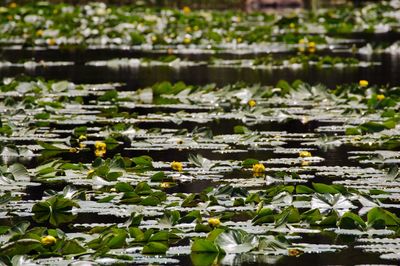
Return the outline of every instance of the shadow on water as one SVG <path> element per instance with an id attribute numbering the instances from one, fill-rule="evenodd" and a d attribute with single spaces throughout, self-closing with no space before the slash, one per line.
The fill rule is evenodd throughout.
<path id="1" fill-rule="evenodd" d="M 66 53 L 54 51 L 30 52 L 22 50 L 21 52 L 3 52 L 2 59 L 7 60 L 18 61 L 24 58 L 28 59 L 35 58 L 35 60 L 72 60 L 76 65 L 59 67 L 39 67 L 32 69 L 26 69 L 19 67 L 0 68 L 0 77 L 14 76 L 23 73 L 33 76 L 40 76 L 50 79 L 66 79 L 78 83 L 93 83 L 122 82 L 126 83 L 125 89 L 132 90 L 151 85 L 157 82 L 168 80 L 172 82 L 183 81 L 188 84 L 203 85 L 210 83 L 215 83 L 219 86 L 241 81 L 253 84 L 258 83 L 265 85 L 272 85 L 283 79 L 290 81 L 298 79 L 305 80 L 312 84 L 323 83 L 329 86 L 333 86 L 344 83 L 349 83 L 364 79 L 368 79 L 371 84 L 383 84 L 400 85 L 398 77 L 400 70 L 400 56 L 384 54 L 369 56 L 358 55 L 357 57 L 363 60 L 379 61 L 382 65 L 366 68 L 351 67 L 339 68 L 327 68 L 307 67 L 299 69 L 260 69 L 227 67 L 216 68 L 202 65 L 187 67 L 172 68 L 167 66 L 161 66 L 111 69 L 106 67 L 85 66 L 84 62 L 92 60 L 103 60 L 121 57 L 156 57 L 161 55 L 125 51 L 105 50 L 92 50 L 86 51 L 84 56 L 80 53 Z M 208 60 L 210 55 L 181 55 L 181 57 L 193 60 Z M 222 55 L 221 57 L 232 58 L 253 57 L 255 56 Z M 335 55 L 335 53 L 324 52 L 320 53 Z M 285 54 L 273 55 L 279 57 Z M 342 56 L 351 54 L 341 53 Z"/>

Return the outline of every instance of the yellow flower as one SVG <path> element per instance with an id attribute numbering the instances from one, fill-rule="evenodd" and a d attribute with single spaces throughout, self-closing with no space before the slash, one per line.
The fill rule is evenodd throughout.
<path id="1" fill-rule="evenodd" d="M 80 135 L 79 137 L 79 141 L 82 141 L 87 140 L 87 137 L 84 135 Z"/>
<path id="2" fill-rule="evenodd" d="M 14 2 L 13 2 L 9 4 L 9 7 L 12 8 L 16 8 L 17 6 L 18 5 Z"/>
<path id="3" fill-rule="evenodd" d="M 69 149 L 69 152 L 72 153 L 76 153 L 77 151 L 77 149 L 73 147 Z"/>
<path id="4" fill-rule="evenodd" d="M 303 158 L 307 157 L 311 157 L 313 155 L 308 151 L 301 151 L 300 153 L 299 151 L 299 156 Z"/>
<path id="5" fill-rule="evenodd" d="M 219 218 L 211 218 L 209 219 L 208 220 L 208 224 L 212 227 L 218 227 L 221 223 Z"/>
<path id="6" fill-rule="evenodd" d="M 367 80 L 360 80 L 359 82 L 359 86 L 362 87 L 367 87 L 369 84 Z"/>
<path id="7" fill-rule="evenodd" d="M 311 163 L 309 161 L 303 160 L 301 162 L 301 166 L 309 166 Z"/>
<path id="8" fill-rule="evenodd" d="M 261 163 L 256 163 L 258 164 L 254 164 L 253 167 L 253 173 L 257 174 L 264 173 L 265 171 L 265 166 Z"/>
<path id="9" fill-rule="evenodd" d="M 289 26 L 289 28 L 294 29 L 296 27 L 295 23 L 290 23 Z"/>
<path id="10" fill-rule="evenodd" d="M 96 157 L 100 157 L 104 156 L 104 155 L 106 152 L 106 143 L 100 141 L 96 141 L 95 144 L 95 155 Z"/>
<path id="11" fill-rule="evenodd" d="M 192 30 L 193 29 L 189 26 L 188 25 L 185 29 L 185 31 L 190 33 Z"/>
<path id="12" fill-rule="evenodd" d="M 171 168 L 176 171 L 182 172 L 183 168 L 183 166 L 181 162 L 179 162 L 173 161 L 171 164 Z"/>
<path id="13" fill-rule="evenodd" d="M 55 244 L 57 242 L 56 238 L 50 235 L 49 235 L 42 237 L 41 240 L 40 240 L 43 245 L 49 246 Z"/>
<path id="14" fill-rule="evenodd" d="M 187 37 L 185 37 L 183 41 L 185 44 L 190 44 L 191 43 L 191 39 Z"/>
<path id="15" fill-rule="evenodd" d="M 310 53 L 314 53 L 316 50 L 316 46 L 315 42 L 309 42 L 308 45 L 308 52 Z"/>
<path id="16" fill-rule="evenodd" d="M 39 29 L 38 31 L 37 29 L 36 36 L 41 37 L 43 34 L 44 33 L 43 30 Z"/>
<path id="17" fill-rule="evenodd" d="M 56 40 L 53 38 L 49 39 L 47 39 L 47 44 L 51 46 L 57 45 L 56 44 Z"/>
<path id="18" fill-rule="evenodd" d="M 171 183 L 169 182 L 162 182 L 160 185 L 161 188 L 170 188 L 171 187 Z"/>
<path id="19" fill-rule="evenodd" d="M 235 40 L 237 40 L 237 43 L 241 43 L 242 42 L 242 38 L 239 37 Z"/>
<path id="20" fill-rule="evenodd" d="M 385 98 L 386 97 L 382 94 L 380 94 L 376 96 L 377 100 L 380 101 L 384 100 Z"/>
<path id="21" fill-rule="evenodd" d="M 106 143 L 100 141 L 96 141 L 95 144 L 95 148 L 98 149 L 106 149 Z"/>
<path id="22" fill-rule="evenodd" d="M 256 101 L 252 99 L 248 101 L 248 105 L 251 107 L 255 107 L 257 103 L 256 102 Z"/>
<path id="23" fill-rule="evenodd" d="M 191 11 L 190 7 L 186 6 L 184 6 L 182 10 L 184 14 L 188 14 L 192 12 Z"/>

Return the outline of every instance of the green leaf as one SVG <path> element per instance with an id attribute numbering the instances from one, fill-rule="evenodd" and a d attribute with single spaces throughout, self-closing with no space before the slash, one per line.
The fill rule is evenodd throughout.
<path id="1" fill-rule="evenodd" d="M 301 185 L 297 185 L 296 188 L 296 193 L 299 194 L 310 194 L 314 193 L 314 190 L 308 187 L 309 186 Z"/>
<path id="2" fill-rule="evenodd" d="M 193 243 L 191 247 L 191 251 L 193 252 L 200 253 L 219 253 L 219 251 L 216 245 L 212 241 L 205 239 L 195 238 Z"/>
<path id="3" fill-rule="evenodd" d="M 165 244 L 160 242 L 148 242 L 143 248 L 142 253 L 145 254 L 164 254 L 167 252 L 168 248 L 169 247 Z"/>
<path id="4" fill-rule="evenodd" d="M 252 165 L 259 163 L 259 160 L 255 159 L 247 158 L 249 159 L 245 159 L 242 163 L 242 167 L 245 168 L 250 168 L 254 166 Z"/>
<path id="5" fill-rule="evenodd" d="M 63 255 L 78 254 L 85 252 L 86 252 L 86 249 L 79 244 L 76 240 L 66 240 L 61 250 L 61 254 Z"/>
<path id="6" fill-rule="evenodd" d="M 318 193 L 325 194 L 323 193 L 335 194 L 340 193 L 337 189 L 330 185 L 328 185 L 321 183 L 312 183 L 313 186 L 316 192 Z"/>
<path id="7" fill-rule="evenodd" d="M 79 205 L 70 199 L 65 198 L 59 195 L 52 197 L 45 201 L 38 202 L 33 206 L 32 211 L 34 214 L 34 220 L 40 223 L 48 222 L 54 226 L 58 226 L 63 223 L 68 223 L 75 219 L 76 217 L 70 213 L 71 209 L 74 207 L 79 207 Z"/>
<path id="8" fill-rule="evenodd" d="M 166 176 L 164 172 L 159 172 L 155 173 L 155 174 L 151 176 L 151 181 L 154 182 L 162 182 L 166 177 Z"/>
<path id="9" fill-rule="evenodd" d="M 258 238 L 254 235 L 248 233 L 240 229 L 234 230 L 231 229 L 222 233 L 218 235 L 214 242 L 218 246 L 227 253 L 244 253 L 248 252 L 252 250 L 258 246 L 259 242 Z"/>
<path id="10" fill-rule="evenodd" d="M 365 223 L 361 218 L 361 217 L 351 212 L 346 212 L 341 218 L 339 221 L 338 225 L 340 228 L 347 229 L 364 229 L 366 228 L 366 224 Z"/>
<path id="11" fill-rule="evenodd" d="M 376 229 L 382 229 L 386 226 L 396 226 L 400 225 L 400 219 L 394 214 L 390 212 L 379 207 L 375 207 L 370 210 L 367 215 L 367 221 L 370 226 Z"/>

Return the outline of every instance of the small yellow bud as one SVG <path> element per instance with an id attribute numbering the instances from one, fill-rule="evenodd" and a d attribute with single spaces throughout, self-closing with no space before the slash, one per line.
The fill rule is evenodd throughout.
<path id="1" fill-rule="evenodd" d="M 367 80 L 360 80 L 359 82 L 359 86 L 362 87 L 367 87 L 369 84 Z"/>
<path id="2" fill-rule="evenodd" d="M 170 188 L 171 187 L 171 183 L 169 182 L 162 182 L 160 185 L 161 188 Z"/>
<path id="3" fill-rule="evenodd" d="M 188 14 L 192 12 L 191 11 L 190 7 L 186 6 L 184 6 L 182 10 L 184 14 Z"/>
<path id="4" fill-rule="evenodd" d="M 176 171 L 182 172 L 183 170 L 183 166 L 181 162 L 179 162 L 173 161 L 171 164 L 171 168 Z"/>
<path id="5" fill-rule="evenodd" d="M 256 102 L 256 101 L 252 99 L 248 101 L 248 105 L 251 107 L 255 107 L 257 103 Z"/>
<path id="6" fill-rule="evenodd" d="M 18 5 L 14 2 L 13 2 L 9 4 L 9 7 L 12 8 L 16 8 L 17 6 Z"/>
<path id="7" fill-rule="evenodd" d="M 69 152 L 72 153 L 76 153 L 77 151 L 77 149 L 73 147 L 69 149 Z"/>
<path id="8" fill-rule="evenodd" d="M 47 43 L 48 45 L 52 46 L 56 45 L 56 40 L 53 38 L 49 39 L 48 38 Z"/>
<path id="9" fill-rule="evenodd" d="M 386 97 L 382 94 L 380 94 L 376 96 L 377 100 L 380 101 L 384 100 L 385 98 Z"/>
<path id="10" fill-rule="evenodd" d="M 289 26 L 289 28 L 294 29 L 296 27 L 295 23 L 290 23 Z"/>
<path id="11" fill-rule="evenodd" d="M 43 35 L 44 31 L 40 29 L 38 31 L 37 29 L 36 36 L 41 37 Z"/>
<path id="12" fill-rule="evenodd" d="M 190 44 L 191 43 L 191 39 L 187 37 L 185 37 L 183 41 L 185 44 Z"/>
<path id="13" fill-rule="evenodd" d="M 49 235 L 42 237 L 41 240 L 40 240 L 43 245 L 48 246 L 53 245 L 57 242 L 56 238 L 50 235 Z"/>
<path id="14" fill-rule="evenodd" d="M 261 163 L 256 163 L 258 164 L 254 164 L 253 167 L 253 173 L 258 174 L 264 173 L 265 171 L 265 166 Z"/>
<path id="15" fill-rule="evenodd" d="M 221 223 L 219 218 L 211 218 L 209 219 L 208 220 L 208 224 L 212 227 L 218 227 Z"/>
<path id="16" fill-rule="evenodd" d="M 313 155 L 308 151 L 303 151 L 299 152 L 299 157 L 305 158 L 306 157 L 310 157 Z"/>

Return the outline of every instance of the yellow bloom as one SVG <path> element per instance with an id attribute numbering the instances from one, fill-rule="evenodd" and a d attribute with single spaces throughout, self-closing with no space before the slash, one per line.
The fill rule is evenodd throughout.
<path id="1" fill-rule="evenodd" d="M 41 37 L 43 34 L 44 33 L 43 30 L 39 29 L 38 31 L 37 29 L 36 36 Z"/>
<path id="2" fill-rule="evenodd" d="M 76 153 L 77 151 L 77 149 L 73 147 L 69 149 L 69 152 L 72 153 Z"/>
<path id="3" fill-rule="evenodd" d="M 171 168 L 176 171 L 182 172 L 183 168 L 183 166 L 181 162 L 179 162 L 173 161 L 171 164 Z"/>
<path id="4" fill-rule="evenodd" d="M 47 39 L 47 44 L 51 46 L 57 45 L 56 44 L 56 40 L 53 38 L 49 39 Z"/>
<path id="5" fill-rule="evenodd" d="M 191 39 L 187 37 L 185 37 L 183 41 L 185 44 L 190 44 L 191 43 Z"/>
<path id="6" fill-rule="evenodd" d="M 56 238 L 50 235 L 49 235 L 42 237 L 41 240 L 40 240 L 43 245 L 49 246 L 55 244 L 57 242 Z"/>
<path id="7" fill-rule="evenodd" d="M 386 97 L 382 94 L 380 94 L 376 96 L 377 100 L 380 101 L 384 100 L 385 98 Z"/>
<path id="8" fill-rule="evenodd" d="M 251 107 L 255 107 L 257 103 L 256 102 L 256 101 L 252 99 L 248 101 L 248 105 Z"/>
<path id="9" fill-rule="evenodd" d="M 212 218 L 208 219 L 208 224 L 212 227 L 218 227 L 221 223 L 219 219 L 220 218 Z"/>
<path id="10" fill-rule="evenodd" d="M 307 157 L 311 157 L 313 155 L 308 151 L 301 151 L 300 153 L 299 151 L 299 156 L 303 158 Z"/>
<path id="11" fill-rule="evenodd" d="M 87 140 L 87 137 L 84 135 L 80 135 L 79 137 L 79 141 L 82 141 Z"/>
<path id="12" fill-rule="evenodd" d="M 360 80 L 359 82 L 359 86 L 362 87 L 367 87 L 369 84 L 367 80 Z"/>
<path id="13" fill-rule="evenodd" d="M 316 50 L 316 46 L 315 42 L 309 42 L 308 45 L 308 52 L 310 53 L 314 53 Z"/>
<path id="14" fill-rule="evenodd" d="M 9 7 L 12 8 L 16 8 L 17 6 L 18 5 L 14 2 L 13 2 L 9 4 Z"/>
<path id="15" fill-rule="evenodd" d="M 242 42 L 242 38 L 239 37 L 235 40 L 237 40 L 237 43 L 241 43 Z"/>
<path id="16" fill-rule="evenodd" d="M 290 23 L 289 26 L 289 28 L 294 29 L 296 27 L 295 23 Z"/>
<path id="17" fill-rule="evenodd" d="M 162 182 L 160 185 L 161 188 L 170 188 L 171 187 L 171 183 L 169 182 Z"/>
<path id="18" fill-rule="evenodd" d="M 185 31 L 190 33 L 192 30 L 193 29 L 189 26 L 188 25 L 185 29 Z"/>
<path id="19" fill-rule="evenodd" d="M 186 6 L 184 6 L 182 10 L 184 14 L 188 14 L 192 12 L 191 11 L 190 7 Z"/>
<path id="20" fill-rule="evenodd" d="M 95 148 L 98 149 L 104 149 L 105 151 L 106 147 L 106 143 L 100 141 L 96 141 L 95 144 Z"/>
<path id="21" fill-rule="evenodd" d="M 253 173 L 257 174 L 264 173 L 265 171 L 265 166 L 261 163 L 256 163 L 258 164 L 254 164 L 253 167 Z"/>
<path id="22" fill-rule="evenodd" d="M 104 155 L 106 152 L 106 143 L 100 141 L 96 141 L 95 144 L 95 155 L 96 157 L 100 157 L 104 156 Z"/>

